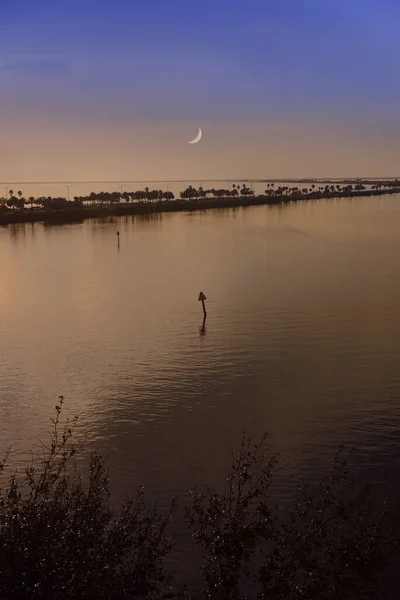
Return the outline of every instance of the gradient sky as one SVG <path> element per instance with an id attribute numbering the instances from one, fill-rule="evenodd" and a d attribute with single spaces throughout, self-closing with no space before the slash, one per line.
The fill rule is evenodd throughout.
<path id="1" fill-rule="evenodd" d="M 399 119 L 400 3 L 390 0 L 202 0 L 198 3 L 188 0 L 1 0 L 0 17 L 2 24 L 0 66 L 0 181 L 35 180 L 147 179 L 277 177 L 393 176 L 399 174 L 400 128 Z M 196 146 L 186 145 L 202 126 L 204 137 Z"/>

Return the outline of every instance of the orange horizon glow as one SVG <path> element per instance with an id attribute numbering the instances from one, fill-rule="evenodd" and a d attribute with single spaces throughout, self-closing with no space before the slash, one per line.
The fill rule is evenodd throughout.
<path id="1" fill-rule="evenodd" d="M 343 124 L 324 122 L 317 123 L 296 121 L 274 122 L 169 121 L 135 122 L 104 125 L 41 120 L 33 123 L 28 120 L 2 123 L 2 137 L 0 143 L 0 181 L 149 181 L 234 179 L 241 178 L 284 179 L 356 177 L 395 177 L 398 173 L 398 156 L 400 149 L 400 142 L 392 134 L 378 133 L 370 126 L 347 127 Z M 204 138 L 196 145 L 188 146 L 187 140 L 192 138 L 201 125 Z"/>

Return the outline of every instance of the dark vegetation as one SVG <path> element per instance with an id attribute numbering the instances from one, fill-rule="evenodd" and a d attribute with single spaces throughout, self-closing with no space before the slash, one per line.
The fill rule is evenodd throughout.
<path id="1" fill-rule="evenodd" d="M 63 398 L 59 397 L 50 442 L 43 446 L 43 454 L 23 472 L 13 473 L 6 478 L 6 460 L 1 465 L 3 485 L 0 489 L 0 599 L 115 599 L 132 598 L 153 600 L 182 599 L 236 600 L 250 598 L 261 600 L 345 600 L 387 597 L 380 595 L 387 571 L 398 556 L 399 522 L 394 503 L 388 502 L 376 503 L 367 485 L 357 485 L 347 470 L 346 461 L 352 455 L 342 447 L 337 453 L 326 478 L 313 488 L 301 488 L 291 506 L 281 507 L 273 505 L 271 495 L 277 458 L 266 445 L 266 436 L 255 446 L 245 435 L 221 489 L 191 490 L 185 519 L 195 541 L 203 549 L 203 564 L 197 583 L 178 584 L 166 563 L 174 544 L 170 531 L 176 508 L 173 501 L 167 515 L 148 504 L 141 489 L 121 507 L 112 507 L 104 461 L 101 456 L 92 453 L 88 477 L 83 477 L 75 460 L 82 446 L 74 441 L 76 420 L 62 421 Z"/>
<path id="2" fill-rule="evenodd" d="M 181 192 L 177 199 L 171 191 L 146 189 L 128 192 L 93 192 L 88 196 L 75 196 L 72 201 L 62 197 L 33 197 L 25 198 L 21 190 L 15 194 L 13 189 L 8 190 L 9 198 L 0 199 L 0 223 L 4 224 L 18 222 L 49 221 L 70 221 L 103 216 L 175 211 L 268 204 L 280 204 L 308 200 L 316 200 L 329 198 L 363 196 L 396 193 L 400 192 L 400 180 L 389 181 L 318 185 L 313 183 L 307 187 L 289 186 L 277 186 L 273 183 L 268 183 L 264 193 L 255 195 L 252 189 L 245 185 L 233 184 L 231 189 L 222 188 L 214 189 L 195 188 L 191 185 Z"/>

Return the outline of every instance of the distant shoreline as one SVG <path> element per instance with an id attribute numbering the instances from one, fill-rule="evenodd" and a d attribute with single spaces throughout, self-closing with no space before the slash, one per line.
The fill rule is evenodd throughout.
<path id="1" fill-rule="evenodd" d="M 6 225 L 20 223 L 44 222 L 53 223 L 66 223 L 81 222 L 87 219 L 131 215 L 142 215 L 160 213 L 194 211 L 212 209 L 233 208 L 264 205 L 277 205 L 325 199 L 361 197 L 387 195 L 400 193 L 400 187 L 393 187 L 388 189 L 372 190 L 331 191 L 327 192 L 314 191 L 306 194 L 300 192 L 289 196 L 279 195 L 235 196 L 237 197 L 206 198 L 187 200 L 179 199 L 167 201 L 126 203 L 114 205 L 90 206 L 59 210 L 25 209 L 20 211 L 12 210 L 0 213 L 0 225 Z"/>

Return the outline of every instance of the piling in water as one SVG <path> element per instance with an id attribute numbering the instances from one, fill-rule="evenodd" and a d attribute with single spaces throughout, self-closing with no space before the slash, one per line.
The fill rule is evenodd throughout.
<path id="1" fill-rule="evenodd" d="M 199 296 L 198 300 L 202 302 L 203 311 L 204 315 L 204 321 L 206 320 L 207 314 L 204 302 L 207 299 L 203 292 L 201 291 L 199 295 Z"/>

